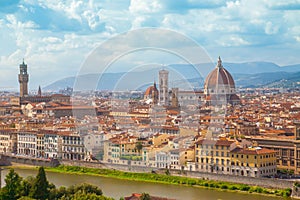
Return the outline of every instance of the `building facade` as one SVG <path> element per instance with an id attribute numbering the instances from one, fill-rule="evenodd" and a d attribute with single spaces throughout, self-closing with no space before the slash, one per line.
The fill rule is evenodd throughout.
<path id="1" fill-rule="evenodd" d="M 230 141 L 225 139 L 213 140 L 206 140 L 202 139 L 204 140 L 200 140 L 195 143 L 195 165 L 197 171 L 209 172 L 211 173 L 230 174 L 230 151 L 234 149 L 236 145 L 235 141 Z"/>
<path id="2" fill-rule="evenodd" d="M 234 175 L 252 177 L 258 177 L 273 176 L 275 175 L 277 171 L 276 162 L 276 152 L 273 150 L 268 149 L 259 147 L 256 147 L 252 148 L 236 148 L 230 152 L 231 164 L 231 174 Z"/>

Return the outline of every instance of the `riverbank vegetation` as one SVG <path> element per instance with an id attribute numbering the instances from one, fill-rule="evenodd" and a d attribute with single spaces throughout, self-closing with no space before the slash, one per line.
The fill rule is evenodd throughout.
<path id="1" fill-rule="evenodd" d="M 102 190 L 95 186 L 88 184 L 83 184 L 79 185 L 71 186 L 67 188 L 63 187 L 57 188 L 53 184 L 48 182 L 45 172 L 43 167 L 39 167 L 38 173 L 36 177 L 31 176 L 24 179 L 17 174 L 14 169 L 10 169 L 10 170 L 5 179 L 5 186 L 0 189 L 0 200 L 35 200 L 33 199 L 42 200 L 89 200 L 114 200 L 111 198 L 109 198 L 102 195 Z"/>
<path id="2" fill-rule="evenodd" d="M 140 173 L 126 172 L 115 170 L 108 169 L 90 168 L 74 166 L 61 166 L 63 165 L 53 168 L 47 168 L 47 170 L 55 172 L 71 173 L 76 174 L 82 174 L 95 175 L 115 178 L 131 180 L 139 181 L 154 182 L 170 184 L 182 185 L 189 186 L 194 186 L 224 190 L 237 191 L 241 191 L 250 193 L 254 193 L 272 195 L 285 197 L 289 197 L 291 194 L 291 188 L 283 189 L 274 189 L 264 188 L 256 186 L 252 186 L 245 184 L 240 184 L 201 179 L 191 178 L 179 176 L 174 176 L 167 174 L 145 173 Z"/>

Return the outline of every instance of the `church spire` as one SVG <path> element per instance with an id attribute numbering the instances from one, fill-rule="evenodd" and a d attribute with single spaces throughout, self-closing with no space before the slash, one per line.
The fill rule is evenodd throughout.
<path id="1" fill-rule="evenodd" d="M 223 66 L 222 65 L 222 61 L 219 55 L 218 61 L 217 68 L 222 68 Z"/>
<path id="2" fill-rule="evenodd" d="M 38 92 L 38 96 L 41 97 L 42 95 L 41 87 L 39 85 Z"/>

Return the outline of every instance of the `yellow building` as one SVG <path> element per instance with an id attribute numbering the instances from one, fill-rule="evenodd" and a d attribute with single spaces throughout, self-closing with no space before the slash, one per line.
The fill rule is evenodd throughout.
<path id="1" fill-rule="evenodd" d="M 189 148 L 187 149 L 181 149 L 180 152 L 179 162 L 181 166 L 186 166 L 187 162 L 194 162 L 195 158 L 195 152 L 193 148 Z"/>
<path id="2" fill-rule="evenodd" d="M 164 144 L 168 143 L 170 135 L 166 134 L 158 134 L 154 135 L 152 139 L 152 143 L 154 147 L 158 147 L 162 145 L 163 144 Z"/>
<path id="3" fill-rule="evenodd" d="M 141 156 L 141 151 L 138 151 L 137 147 L 137 143 L 136 142 L 132 142 L 122 141 L 120 143 L 120 155 L 122 159 L 122 157 L 135 156 Z"/>
<path id="4" fill-rule="evenodd" d="M 214 173 L 226 174 L 230 174 L 230 151 L 234 149 L 236 146 L 236 142 L 234 141 L 228 140 L 226 139 L 210 140 L 203 139 L 198 141 L 195 144 L 195 167 L 196 171 L 200 171 Z"/>
<path id="5" fill-rule="evenodd" d="M 254 148 L 236 148 L 230 152 L 231 164 L 231 174 L 234 175 L 242 176 L 255 177 L 274 176 L 276 173 L 276 151 L 272 150 L 266 148 L 256 147 Z"/>
<path id="6" fill-rule="evenodd" d="M 296 139 L 279 137 L 263 137 L 255 136 L 257 137 L 253 137 L 250 139 L 258 145 L 265 148 L 271 149 L 275 151 L 277 155 L 277 168 L 280 169 L 292 171 L 296 174 L 300 174 L 300 140 Z"/>
<path id="7" fill-rule="evenodd" d="M 122 136 L 118 136 L 110 139 L 104 142 L 104 155 L 103 160 L 106 162 L 116 163 L 120 163 L 120 160 L 132 160 L 130 159 L 137 160 L 142 160 L 142 155 L 143 151 L 142 150 L 142 145 L 140 150 L 139 148 L 138 150 L 139 142 L 141 146 L 142 144 L 143 143 L 137 141 L 137 138 L 130 136 L 124 135 L 126 136 Z"/>

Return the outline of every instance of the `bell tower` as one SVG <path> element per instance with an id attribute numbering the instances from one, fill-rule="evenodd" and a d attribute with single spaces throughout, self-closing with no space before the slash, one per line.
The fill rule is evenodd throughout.
<path id="1" fill-rule="evenodd" d="M 164 106 L 168 106 L 169 104 L 169 99 L 168 82 L 168 76 L 169 72 L 168 71 L 163 69 L 159 71 L 159 100 L 160 104 Z"/>
<path id="2" fill-rule="evenodd" d="M 18 73 L 18 78 L 20 86 L 20 97 L 23 97 L 28 95 L 28 88 L 29 74 L 27 72 L 27 64 L 24 63 L 24 59 L 23 58 L 23 63 L 19 65 L 20 71 L 19 75 Z"/>

